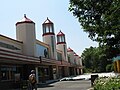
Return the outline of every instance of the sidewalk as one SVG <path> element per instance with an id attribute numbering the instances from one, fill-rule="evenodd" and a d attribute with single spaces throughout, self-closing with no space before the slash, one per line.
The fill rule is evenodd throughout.
<path id="1" fill-rule="evenodd" d="M 58 79 L 54 80 L 49 80 L 44 83 L 37 83 L 37 85 L 38 89 L 40 87 L 48 86 L 47 85 L 52 83 L 57 82 L 60 80 Z M 19 89 L 9 89 L 12 90 L 27 90 L 25 89 L 21 89 L 17 88 Z"/>

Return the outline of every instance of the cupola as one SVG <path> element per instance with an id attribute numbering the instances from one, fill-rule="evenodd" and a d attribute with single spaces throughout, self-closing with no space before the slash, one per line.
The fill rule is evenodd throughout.
<path id="1" fill-rule="evenodd" d="M 55 35 L 54 32 L 54 26 L 53 22 L 48 19 L 48 16 L 47 18 L 42 25 L 43 29 L 43 36 L 46 35 Z"/>
<path id="2" fill-rule="evenodd" d="M 60 31 L 57 35 L 57 44 L 66 44 L 65 37 L 65 35 L 62 31 L 61 33 L 61 29 Z"/>

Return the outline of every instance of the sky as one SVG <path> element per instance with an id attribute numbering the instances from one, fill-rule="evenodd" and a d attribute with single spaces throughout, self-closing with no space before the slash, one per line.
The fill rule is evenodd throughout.
<path id="1" fill-rule="evenodd" d="M 36 34 L 36 39 L 42 41 L 42 24 L 47 18 L 48 17 L 54 24 L 55 35 L 56 34 L 58 34 L 60 30 L 64 33 L 66 38 L 67 48 L 69 47 L 75 51 L 78 55 L 81 55 L 85 48 L 89 48 L 90 46 L 97 47 L 98 45 L 98 43 L 94 42 L 88 38 L 88 34 L 84 32 L 83 33 L 82 27 L 81 27 L 79 22 L 78 22 L 77 18 L 74 17 L 71 12 L 68 11 L 69 4 L 69 0 L 1 0 L 0 5 L 0 34 L 11 38 L 16 39 L 16 25 L 15 27 L 16 22 L 21 20 L 23 18 L 24 14 L 30 19 L 35 22 Z"/>

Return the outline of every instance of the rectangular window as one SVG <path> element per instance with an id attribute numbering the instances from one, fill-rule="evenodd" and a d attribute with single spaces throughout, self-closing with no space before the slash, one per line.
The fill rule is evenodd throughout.
<path id="1" fill-rule="evenodd" d="M 1 80 L 11 80 L 15 79 L 15 73 L 17 73 L 17 70 L 15 66 L 1 66 Z"/>
<path id="2" fill-rule="evenodd" d="M 46 33 L 49 33 L 49 28 L 50 27 L 46 26 Z"/>
<path id="3" fill-rule="evenodd" d="M 62 54 L 58 52 L 57 51 L 57 56 L 59 61 L 63 60 L 62 59 Z"/>
<path id="4" fill-rule="evenodd" d="M 49 52 L 48 48 L 39 44 L 36 44 L 36 49 L 38 58 L 40 56 L 47 58 L 49 58 Z"/>

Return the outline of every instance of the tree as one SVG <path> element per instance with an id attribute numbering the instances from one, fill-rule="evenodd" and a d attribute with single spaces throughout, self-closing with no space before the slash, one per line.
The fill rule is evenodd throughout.
<path id="1" fill-rule="evenodd" d="M 102 47 L 96 47 L 98 48 L 94 47 L 89 47 L 91 48 L 86 48 L 83 52 L 81 56 L 81 58 L 85 67 L 85 70 L 91 72 L 105 72 L 106 70 L 106 66 L 109 64 L 111 64 L 111 61 L 108 61 L 108 60 L 105 53 L 106 53 L 104 48 Z"/>
<path id="2" fill-rule="evenodd" d="M 116 55 L 119 54 L 120 46 L 120 15 L 120 1 L 118 0 L 70 0 L 70 2 L 69 11 L 72 12 L 75 17 L 78 18 L 78 19 L 80 23 L 83 28 L 84 31 L 89 33 L 89 36 L 88 36 L 91 40 L 99 42 L 99 45 L 102 46 L 106 47 L 106 52 L 111 52 L 109 53 L 108 54 L 109 58 L 111 58 Z M 112 51 L 112 55 L 111 53 Z"/>

